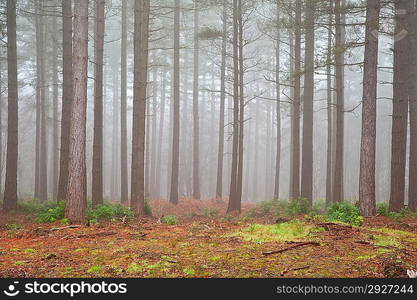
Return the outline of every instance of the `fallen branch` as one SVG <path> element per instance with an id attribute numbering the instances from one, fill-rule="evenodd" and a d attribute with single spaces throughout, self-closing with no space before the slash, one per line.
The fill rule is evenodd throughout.
<path id="1" fill-rule="evenodd" d="M 82 234 L 75 236 L 69 236 L 65 237 L 68 239 L 73 238 L 88 238 L 100 236 L 108 236 L 115 235 L 118 233 L 116 232 L 96 232 L 98 233 Z"/>
<path id="2" fill-rule="evenodd" d="M 287 269 L 283 271 L 280 275 L 281 276 L 283 276 L 288 273 L 294 271 L 296 271 L 310 268 L 310 266 L 303 266 L 305 267 L 300 267 L 291 269 Z"/>
<path id="3" fill-rule="evenodd" d="M 311 241 L 312 242 L 306 242 L 297 244 L 283 249 L 268 252 L 264 252 L 261 254 L 265 255 L 269 255 L 282 253 L 286 251 L 291 250 L 295 248 L 297 248 L 309 245 L 314 246 L 320 246 L 320 243 Z"/>
<path id="4" fill-rule="evenodd" d="M 79 228 L 83 227 L 80 225 L 72 225 L 68 226 L 55 228 L 49 229 L 52 231 L 56 231 L 70 229 Z"/>

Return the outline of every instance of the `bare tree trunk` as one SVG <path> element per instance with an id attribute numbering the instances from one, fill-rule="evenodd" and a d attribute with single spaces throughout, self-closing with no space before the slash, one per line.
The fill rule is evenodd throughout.
<path id="1" fill-rule="evenodd" d="M 70 135 L 71 137 L 68 168 L 69 168 L 68 186 L 68 202 L 66 208 L 65 217 L 75 223 L 79 223 L 85 221 L 86 207 L 86 182 L 86 119 L 87 97 L 87 77 L 88 55 L 88 2 L 81 0 L 74 0 L 74 16 L 73 55 L 73 78 L 74 96 L 71 115 L 70 128 Z"/>
<path id="2" fill-rule="evenodd" d="M 237 192 L 238 178 L 239 135 L 239 82 L 239 34 L 238 11 L 238 0 L 233 0 L 233 63 L 234 81 L 233 86 L 234 90 L 233 95 L 233 130 L 232 153 L 231 172 L 230 189 L 229 202 L 227 212 L 231 213 L 235 211 L 237 207 L 238 191 Z"/>
<path id="3" fill-rule="evenodd" d="M 58 109 L 59 105 L 58 84 L 58 46 L 57 17 L 53 17 L 52 22 L 53 37 L 52 64 L 52 81 L 53 89 L 52 93 L 53 101 L 53 144 L 52 149 L 53 153 L 52 164 L 52 186 L 52 196 L 54 201 L 58 200 L 57 199 L 58 185 L 59 165 L 58 167 L 59 159 L 59 122 Z"/>
<path id="4" fill-rule="evenodd" d="M 105 0 L 97 0 L 96 4 L 95 37 L 94 43 L 95 47 L 95 59 L 94 70 L 95 75 L 94 88 L 94 128 L 93 151 L 92 190 L 92 199 L 93 207 L 103 204 L 103 67 L 104 37 L 105 21 L 104 16 L 105 4 Z"/>
<path id="5" fill-rule="evenodd" d="M 199 31 L 199 14 L 198 10 L 197 1 L 194 1 L 194 56 L 193 89 L 193 198 L 199 201 L 201 194 L 200 196 L 199 168 L 200 164 L 199 153 L 199 145 L 200 141 L 199 132 L 199 71 L 199 39 L 198 35 Z"/>
<path id="6" fill-rule="evenodd" d="M 343 4 L 343 0 L 336 0 L 335 5 L 336 46 L 335 46 L 338 51 L 336 51 L 335 59 L 336 73 L 336 111 L 337 109 L 336 122 L 335 161 L 333 183 L 333 201 L 340 202 L 344 200 L 343 192 L 344 156 L 344 49 L 345 45 L 343 17 L 342 15 L 345 8 Z"/>
<path id="7" fill-rule="evenodd" d="M 119 165 L 119 149 L 118 145 L 120 144 L 119 133 L 120 133 L 119 126 L 119 109 L 118 111 L 119 103 L 119 67 L 118 60 L 115 58 L 112 65 L 113 79 L 113 96 L 112 115 L 113 119 L 112 134 L 112 144 L 111 151 L 112 149 L 111 160 L 111 175 L 110 173 L 111 181 L 111 201 L 119 200 L 120 195 L 119 191 L 120 185 L 120 177 L 113 175 L 116 174 L 120 174 Z"/>
<path id="8" fill-rule="evenodd" d="M 410 58 L 410 67 L 412 68 L 410 72 L 410 95 L 409 99 L 410 121 L 409 168 L 409 180 L 408 203 L 408 208 L 413 211 L 417 211 L 417 13 L 415 9 L 409 13 L 409 38 L 411 39 Z"/>
<path id="9" fill-rule="evenodd" d="M 132 145 L 132 173 L 131 208 L 139 215 L 144 215 L 145 186 L 145 128 L 147 92 L 148 68 L 148 61 L 149 23 L 150 0 L 135 0 L 135 7 L 134 52 L 134 95 Z"/>
<path id="10" fill-rule="evenodd" d="M 216 198 L 221 199 L 223 195 L 223 184 L 224 150 L 224 143 L 225 121 L 225 108 L 226 88 L 225 84 L 226 68 L 227 42 L 227 1 L 223 0 L 223 15 L 222 19 L 223 25 L 222 37 L 221 64 L 221 88 L 220 103 L 219 126 L 218 151 L 217 164 L 217 171 L 216 194 Z"/>
<path id="11" fill-rule="evenodd" d="M 173 116 L 173 129 L 172 152 L 171 186 L 170 193 L 170 202 L 173 204 L 178 204 L 178 187 L 179 165 L 179 153 L 180 133 L 179 135 L 180 127 L 180 65 L 179 67 L 180 59 L 180 0 L 175 0 L 174 27 L 174 80 L 173 87 L 174 91 L 173 96 L 174 107 Z"/>
<path id="12" fill-rule="evenodd" d="M 121 21 L 122 25 L 121 48 L 121 107 L 120 105 L 121 142 L 120 146 L 121 152 L 121 175 L 120 179 L 121 183 L 121 203 L 126 205 L 128 202 L 128 179 L 127 156 L 127 90 L 127 5 L 126 1 L 122 1 L 122 19 Z"/>
<path id="13" fill-rule="evenodd" d="M 70 130 L 71 114 L 71 110 L 73 99 L 73 78 L 72 55 L 72 0 L 62 0 L 63 37 L 63 53 L 62 60 L 63 58 L 62 99 L 61 128 L 60 155 L 60 162 L 57 201 L 67 200 L 68 180 L 69 173 L 68 169 L 69 159 Z"/>
<path id="14" fill-rule="evenodd" d="M 299 198 L 300 194 L 300 114 L 301 92 L 301 15 L 302 13 L 301 0 L 296 0 L 295 21 L 295 35 L 294 58 L 294 97 L 293 101 L 292 126 L 292 177 L 291 181 L 292 183 L 290 191 L 290 198 L 293 199 Z"/>
<path id="15" fill-rule="evenodd" d="M 274 191 L 274 199 L 279 199 L 280 191 L 280 179 L 281 157 L 281 98 L 280 75 L 280 57 L 281 33 L 280 24 L 281 20 L 280 15 L 280 7 L 277 1 L 276 14 L 277 21 L 276 46 L 275 58 L 276 60 L 275 72 L 276 90 L 276 128 L 277 132 L 276 141 L 276 159 L 275 164 Z"/>
<path id="16" fill-rule="evenodd" d="M 313 114 L 314 102 L 314 69 L 315 67 L 314 62 L 315 34 L 314 30 L 315 18 L 315 0 L 306 1 L 305 8 L 306 12 L 305 55 L 305 65 L 304 88 L 303 119 L 303 132 L 302 155 L 302 165 L 301 188 L 301 197 L 307 199 L 312 206 L 313 200 L 313 134 L 314 118 Z"/>
<path id="17" fill-rule="evenodd" d="M 393 211 L 399 211 L 404 207 L 405 191 L 406 146 L 407 142 L 408 108 L 408 103 L 410 95 L 410 77 L 411 73 L 410 66 L 410 49 L 411 45 L 409 36 L 399 40 L 395 39 L 394 48 L 394 78 L 392 126 L 391 178 L 390 209 Z M 396 21 L 395 36 L 399 36 L 403 30 L 409 31 L 408 24 L 408 15 L 396 13 Z M 395 2 L 395 8 L 397 12 L 403 10 L 409 13 L 413 8 L 411 0 L 399 0 Z"/>
<path id="18" fill-rule="evenodd" d="M 157 193 L 156 188 L 156 181 L 158 180 L 156 177 L 156 170 L 157 148 L 157 110 L 158 102 L 157 104 L 158 98 L 158 80 L 157 76 L 158 72 L 157 66 L 153 66 L 152 79 L 153 77 L 152 96 L 152 122 L 151 127 L 152 125 L 151 149 L 151 154 L 150 186 L 150 198 L 155 199 Z"/>
<path id="19" fill-rule="evenodd" d="M 376 118 L 377 77 L 378 65 L 378 44 L 379 16 L 380 5 L 378 0 L 367 0 L 367 6 L 366 29 L 364 63 L 363 88 L 363 95 L 361 147 L 360 172 L 359 185 L 359 199 L 362 216 L 372 216 L 376 214 L 375 183 L 375 166 L 376 144 Z"/>
<path id="20" fill-rule="evenodd" d="M 161 86 L 160 115 L 159 126 L 157 158 L 156 175 L 156 187 L 155 189 L 157 193 L 156 197 L 161 198 L 161 191 L 162 169 L 162 153 L 163 143 L 164 139 L 163 139 L 165 123 L 166 89 L 167 76 L 165 70 L 162 69 L 161 72 L 162 88 Z"/>
<path id="21" fill-rule="evenodd" d="M 333 201 L 332 200 L 332 157 L 333 149 L 332 145 L 333 135 L 333 130 L 332 105 L 333 107 L 332 98 L 332 47 L 333 25 L 333 16 L 334 12 L 333 7 L 333 0 L 329 0 L 329 22 L 327 44 L 327 84 L 327 143 L 326 166 L 326 207 L 329 207 Z"/>
<path id="22" fill-rule="evenodd" d="M 18 151 L 18 92 L 17 69 L 17 55 L 16 32 L 16 0 L 7 0 L 7 23 L 8 41 L 7 45 L 8 79 L 8 118 L 7 141 L 7 153 L 5 187 L 3 206 L 3 210 L 7 212 L 17 208 L 17 173 Z"/>

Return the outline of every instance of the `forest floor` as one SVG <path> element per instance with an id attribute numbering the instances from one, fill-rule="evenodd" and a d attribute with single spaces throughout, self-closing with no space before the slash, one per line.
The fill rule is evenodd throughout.
<path id="1" fill-rule="evenodd" d="M 214 277 L 218 278 L 251 277 L 406 277 L 406 269 L 417 270 L 417 219 L 403 219 L 399 222 L 383 216 L 366 218 L 362 226 L 357 227 L 339 223 L 330 223 L 319 217 L 300 216 L 294 217 L 259 217 L 247 213 L 251 206 L 246 206 L 241 216 L 230 217 L 223 214 L 224 204 L 220 203 L 221 213 L 210 209 L 210 204 L 202 211 L 199 205 L 182 215 L 174 225 L 161 224 L 162 212 L 169 210 L 169 205 L 162 202 L 152 204 L 155 215 L 160 217 L 129 220 L 121 219 L 73 228 L 64 225 L 57 221 L 51 224 L 37 224 L 27 214 L 0 215 L 0 277 L 176 277 Z"/>

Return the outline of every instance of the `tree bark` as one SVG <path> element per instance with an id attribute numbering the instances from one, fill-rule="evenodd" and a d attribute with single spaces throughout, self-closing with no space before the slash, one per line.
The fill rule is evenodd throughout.
<path id="1" fill-rule="evenodd" d="M 53 38 L 52 63 L 52 82 L 53 120 L 53 130 L 52 137 L 53 135 L 52 156 L 52 196 L 54 201 L 58 200 L 57 199 L 58 187 L 59 165 L 59 117 L 58 115 L 59 99 L 58 91 L 59 93 L 58 84 L 58 36 L 57 17 L 54 16 L 52 22 Z"/>
<path id="2" fill-rule="evenodd" d="M 379 19 L 379 13 L 380 7 L 379 0 L 367 0 L 367 6 L 366 29 L 364 63 L 362 113 L 361 155 L 360 162 L 359 195 L 360 208 L 363 216 L 372 216 L 376 214 L 375 183 L 375 166 L 376 144 L 376 114 L 377 81 L 378 61 L 378 41 Z"/>
<path id="3" fill-rule="evenodd" d="M 179 163 L 180 123 L 180 48 L 180 0 L 175 0 L 174 25 L 174 66 L 173 99 L 173 128 L 172 151 L 172 159 L 171 176 L 170 199 L 170 203 L 174 204 L 178 204 L 178 185 L 179 167 Z"/>
<path id="4" fill-rule="evenodd" d="M 149 23 L 149 18 L 150 0 L 135 0 L 135 7 L 134 52 L 134 92 L 133 115 L 132 150 L 132 168 L 131 208 L 139 215 L 144 215 L 145 188 L 145 128 L 147 92 L 148 68 L 148 61 Z"/>
<path id="5" fill-rule="evenodd" d="M 86 207 L 86 182 L 86 119 L 87 97 L 87 77 L 88 55 L 88 2 L 81 0 L 74 0 L 74 7 L 73 64 L 73 79 L 74 97 L 72 106 L 70 126 L 70 146 L 68 170 L 69 171 L 68 184 L 68 202 L 66 208 L 65 215 L 72 223 L 81 223 L 85 221 Z"/>
<path id="6" fill-rule="evenodd" d="M 295 34 L 294 57 L 294 93 L 292 117 L 292 161 L 291 166 L 292 172 L 290 195 L 290 199 L 296 199 L 300 197 L 300 116 L 301 94 L 301 15 L 302 13 L 301 0 L 296 0 L 295 17 Z"/>
<path id="7" fill-rule="evenodd" d="M 275 83 L 276 95 L 276 129 L 277 133 L 276 140 L 276 155 L 275 164 L 274 191 L 274 199 L 279 199 L 280 191 L 280 179 L 281 157 L 281 98 L 280 75 L 280 63 L 281 31 L 280 24 L 281 20 L 280 13 L 280 7 L 277 1 L 276 14 L 277 21 L 276 46 L 275 56 L 276 64 L 275 77 L 276 85 Z"/>
<path id="8" fill-rule="evenodd" d="M 313 134 L 314 118 L 313 114 L 314 102 L 314 76 L 315 66 L 314 62 L 315 44 L 315 31 L 314 27 L 315 21 L 315 0 L 308 0 L 305 5 L 306 14 L 305 51 L 305 65 L 304 88 L 303 119 L 303 131 L 302 154 L 301 194 L 301 197 L 307 199 L 312 206 L 313 201 Z"/>
<path id="9" fill-rule="evenodd" d="M 194 56 L 193 89 L 193 199 L 199 200 L 201 195 L 200 194 L 199 170 L 200 166 L 199 151 L 199 145 L 200 141 L 199 132 L 199 71 L 199 36 L 198 38 L 199 30 L 199 14 L 198 10 L 197 1 L 194 1 Z"/>
<path id="10" fill-rule="evenodd" d="M 105 21 L 104 16 L 105 4 L 105 0 L 97 0 L 96 4 L 94 45 L 95 47 L 94 71 L 95 75 L 94 86 L 94 126 L 93 149 L 92 176 L 92 199 L 93 207 L 103 204 L 103 69 L 104 37 Z"/>
<path id="11" fill-rule="evenodd" d="M 62 96 L 61 130 L 60 147 L 60 160 L 57 201 L 67 200 L 68 180 L 69 172 L 68 168 L 69 158 L 70 130 L 71 113 L 73 98 L 73 78 L 72 55 L 72 0 L 62 0 L 63 39 L 63 53 L 62 57 L 63 61 Z"/>
<path id="12" fill-rule="evenodd" d="M 394 66 L 393 107 L 391 163 L 391 177 L 390 210 L 395 211 L 399 211 L 404 207 L 405 193 L 405 179 L 406 157 L 407 134 L 408 116 L 408 103 L 410 95 L 410 56 L 410 36 L 400 39 L 396 39 L 405 30 L 410 32 L 410 28 L 408 28 L 408 15 L 413 7 L 411 0 L 399 0 L 395 2 L 395 8 L 397 12 L 396 16 L 396 20 L 394 44 Z M 405 10 L 406 14 L 397 13 Z"/>
<path id="13" fill-rule="evenodd" d="M 343 12 L 345 8 L 343 0 L 336 0 L 335 5 L 335 20 L 336 32 L 335 47 L 337 50 L 335 55 L 336 75 L 336 120 L 336 130 L 335 153 L 335 161 L 333 183 L 333 201 L 340 202 L 344 200 L 343 191 L 344 157 L 344 52 L 345 45 Z"/>
<path id="14" fill-rule="evenodd" d="M 18 92 L 17 69 L 17 55 L 16 32 L 16 0 L 7 0 L 7 32 L 8 36 L 7 51 L 8 73 L 8 118 L 7 141 L 6 175 L 5 182 L 5 188 L 3 206 L 4 211 L 8 212 L 17 208 L 17 173 L 18 151 Z"/>
<path id="15" fill-rule="evenodd" d="M 120 179 L 121 185 L 121 203 L 126 205 L 129 199 L 128 192 L 128 183 L 127 150 L 127 5 L 126 1 L 122 1 L 122 18 L 121 22 L 122 24 L 121 47 L 121 102 L 120 106 L 121 142 L 120 146 L 121 152 L 120 158 L 121 160 L 121 175 Z"/>

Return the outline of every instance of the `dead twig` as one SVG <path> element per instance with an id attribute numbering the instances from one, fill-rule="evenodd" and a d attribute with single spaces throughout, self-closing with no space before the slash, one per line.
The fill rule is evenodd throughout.
<path id="1" fill-rule="evenodd" d="M 301 243 L 285 248 L 278 250 L 268 252 L 264 252 L 261 254 L 265 255 L 269 255 L 282 253 L 286 251 L 301 247 L 310 245 L 313 246 L 320 246 L 320 243 L 312 241 L 311 242 L 307 242 Z"/>
<path id="2" fill-rule="evenodd" d="M 306 269 L 308 269 L 311 267 L 309 266 L 303 266 L 305 267 L 300 267 L 291 269 L 287 269 L 282 272 L 281 272 L 280 276 L 284 276 L 286 274 L 290 272 L 295 271 Z"/>
<path id="3" fill-rule="evenodd" d="M 50 229 L 50 231 L 56 231 L 70 229 L 79 228 L 83 227 L 80 225 L 72 225 L 68 226 L 55 228 Z"/>

